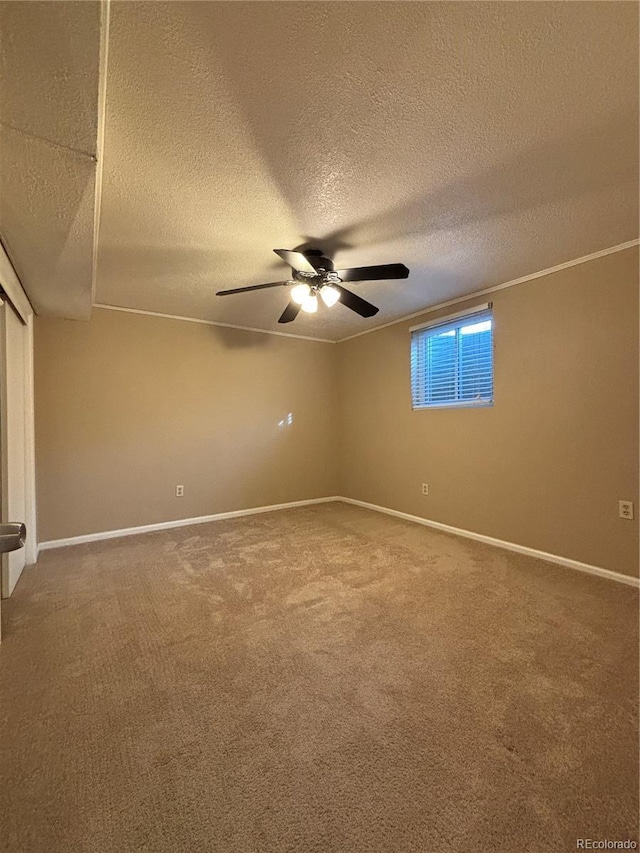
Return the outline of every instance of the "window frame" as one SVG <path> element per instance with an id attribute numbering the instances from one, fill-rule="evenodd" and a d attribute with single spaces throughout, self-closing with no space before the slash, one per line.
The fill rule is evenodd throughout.
<path id="1" fill-rule="evenodd" d="M 458 312 L 441 317 L 409 328 L 410 336 L 409 363 L 411 405 L 412 411 L 449 408 L 488 408 L 493 407 L 495 400 L 495 359 L 493 303 L 489 302 Z M 433 330 L 434 334 L 438 328 L 450 326 L 455 323 L 456 332 L 462 325 L 472 325 L 473 317 L 490 314 L 491 324 L 491 398 L 484 400 L 463 400 L 459 399 L 419 404 L 415 404 L 414 393 L 414 372 L 413 367 L 414 335 L 420 331 Z M 459 334 L 457 331 L 456 338 L 455 382 L 456 396 L 458 395 L 460 381 Z"/>

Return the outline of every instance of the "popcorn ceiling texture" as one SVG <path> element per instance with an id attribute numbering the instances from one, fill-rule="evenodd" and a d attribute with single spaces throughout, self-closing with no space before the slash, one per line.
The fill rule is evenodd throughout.
<path id="1" fill-rule="evenodd" d="M 336 255 L 338 266 L 401 261 L 413 270 L 409 281 L 354 285 L 382 311 L 367 322 L 340 305 L 296 320 L 297 333 L 336 339 L 455 296 L 527 274 L 637 237 L 637 9 L 630 4 L 271 3 L 117 4 L 113 10 L 109 73 L 103 221 L 98 284 L 98 301 L 274 329 L 287 299 L 284 289 L 215 300 L 214 290 L 284 278 L 288 269 L 271 254 L 272 248 L 318 242 Z"/>
<path id="2" fill-rule="evenodd" d="M 88 318 L 91 308 L 92 263 L 94 234 L 100 17 L 100 3 L 84 0 L 80 3 L 0 2 L 0 235 L 37 313 Z"/>
<path id="3" fill-rule="evenodd" d="M 638 840 L 638 748 L 637 739 L 638 653 L 637 590 L 343 504 L 323 505 L 45 552 L 37 568 L 27 569 L 13 597 L 4 602 L 0 689 L 3 698 L 0 818 L 4 853 L 130 853 L 285 853 L 552 853 L 575 849 L 578 837 Z"/>
<path id="4" fill-rule="evenodd" d="M 2 88 L 1 92 L 2 120 L 26 132 L 61 146 L 69 147 L 96 156 L 97 119 L 96 100 L 98 81 L 98 55 L 96 48 L 100 19 L 100 3 L 85 0 L 81 3 L 70 3 L 64 2 L 6 2 L 0 9 L 0 21 L 2 25 Z"/>
<path id="5" fill-rule="evenodd" d="M 287 297 L 284 288 L 216 300 L 215 290 L 285 278 L 289 269 L 271 254 L 273 248 L 319 243 L 343 266 L 401 261 L 412 269 L 409 281 L 354 285 L 382 311 L 366 322 L 340 305 L 296 320 L 295 333 L 337 339 L 451 298 L 528 274 L 637 238 L 638 6 L 631 3 L 357 3 L 326 2 L 112 3 L 108 72 L 103 194 L 97 285 L 98 302 L 275 330 Z M 28 224 L 20 185 L 45 166 L 37 161 L 29 171 L 9 148 L 21 176 L 1 209 L 0 229 L 15 236 L 15 253 L 42 312 L 79 317 L 78 305 L 57 285 L 46 290 L 40 278 L 46 261 L 33 262 L 16 234 Z M 83 70 L 77 81 L 81 92 L 94 93 L 98 32 L 93 4 L 61 3 L 67 15 L 87 18 L 84 37 L 58 43 L 62 59 Z M 38 112 L 64 128 L 64 141 L 83 146 L 96 135 L 84 98 L 67 97 L 65 87 L 38 104 Z M 70 225 L 90 178 L 81 160 L 67 168 L 48 164 L 49 175 L 69 190 L 64 222 Z M 53 215 L 44 210 L 32 239 L 50 261 L 60 256 L 60 233 Z M 89 289 L 87 228 L 72 255 L 79 265 L 65 286 Z"/>

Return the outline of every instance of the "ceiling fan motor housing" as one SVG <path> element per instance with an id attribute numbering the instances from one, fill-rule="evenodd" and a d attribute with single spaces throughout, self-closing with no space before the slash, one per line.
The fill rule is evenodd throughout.
<path id="1" fill-rule="evenodd" d="M 292 279 L 309 284 L 309 279 L 313 279 L 318 275 L 322 275 L 321 270 L 325 272 L 333 271 L 334 265 L 332 260 L 324 256 L 322 250 L 318 249 L 308 249 L 302 252 L 302 253 L 318 271 L 317 274 L 298 271 L 292 268 Z"/>

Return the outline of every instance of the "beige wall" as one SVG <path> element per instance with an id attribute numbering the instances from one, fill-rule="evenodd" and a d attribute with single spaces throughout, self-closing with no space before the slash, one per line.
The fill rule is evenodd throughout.
<path id="1" fill-rule="evenodd" d="M 35 325 L 36 450 L 39 541 L 335 494 L 337 483 L 337 455 L 333 448 L 336 407 L 335 361 L 338 349 L 333 345 L 193 323 L 96 309 L 90 322 L 38 318 Z M 174 497 L 175 484 L 185 484 L 184 498 Z M 277 426 L 291 412 L 293 424 Z"/>
<path id="2" fill-rule="evenodd" d="M 494 304 L 495 404 L 492 408 L 411 410 L 409 367 L 409 326 L 467 307 L 461 304 L 339 344 L 342 446 L 340 494 L 631 575 L 638 572 L 638 523 L 618 518 L 618 499 L 632 499 L 638 507 L 638 248 L 617 253 L 490 295 Z M 421 482 L 429 483 L 429 497 L 421 495 Z"/>

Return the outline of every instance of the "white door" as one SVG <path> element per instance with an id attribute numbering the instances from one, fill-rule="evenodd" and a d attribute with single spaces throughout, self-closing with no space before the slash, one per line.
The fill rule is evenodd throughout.
<path id="1" fill-rule="evenodd" d="M 24 522 L 29 515 L 27 505 L 27 390 L 28 348 L 30 344 L 29 330 L 8 301 L 4 300 L 0 306 L 0 397 L 1 505 L 1 522 Z M 3 598 L 10 596 L 26 563 L 26 548 L 21 549 L 2 555 L 1 588 Z"/>

